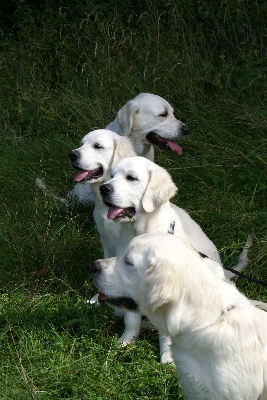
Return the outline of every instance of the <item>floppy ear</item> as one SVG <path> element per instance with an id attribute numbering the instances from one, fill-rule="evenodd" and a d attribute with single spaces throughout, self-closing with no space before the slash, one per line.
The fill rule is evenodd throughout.
<path id="1" fill-rule="evenodd" d="M 121 136 L 118 135 L 118 137 L 114 142 L 114 150 L 113 157 L 111 165 L 111 169 L 113 169 L 118 162 L 124 158 L 129 157 L 136 156 L 136 154 L 129 138 Z"/>
<path id="2" fill-rule="evenodd" d="M 157 207 L 166 202 L 176 194 L 177 188 L 174 183 L 169 173 L 163 168 L 155 164 L 155 168 L 149 171 L 149 181 L 142 199 L 142 206 L 146 212 L 150 212 L 154 211 Z"/>
<path id="3" fill-rule="evenodd" d="M 169 305 L 171 303 L 179 301 L 182 287 L 182 280 L 179 276 L 175 267 L 170 261 L 165 258 L 152 257 L 150 261 L 150 265 L 147 271 L 146 271 L 143 283 L 143 299 L 145 307 L 148 309 L 148 312 L 154 312 L 160 307 Z"/>
<path id="4" fill-rule="evenodd" d="M 130 100 L 118 111 L 117 116 L 118 121 L 120 126 L 123 133 L 123 135 L 129 135 L 132 129 L 134 117 L 135 115 L 139 110 L 139 108 L 138 104 L 131 100 Z"/>

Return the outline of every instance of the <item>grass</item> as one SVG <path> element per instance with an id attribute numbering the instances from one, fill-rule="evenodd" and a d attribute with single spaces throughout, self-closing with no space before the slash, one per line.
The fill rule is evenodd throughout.
<path id="1" fill-rule="evenodd" d="M 104 126 L 113 119 L 118 109 L 129 99 L 141 92 L 156 93 L 167 99 L 174 107 L 176 116 L 189 126 L 190 132 L 182 142 L 183 154 L 179 159 L 175 154 L 156 152 L 156 161 L 169 170 L 179 190 L 173 201 L 188 211 L 219 248 L 224 264 L 234 265 L 249 233 L 254 237 L 247 273 L 267 282 L 266 263 L 267 248 L 266 239 L 266 172 L 267 118 L 265 96 L 266 71 L 258 52 L 254 58 L 250 57 L 252 50 L 245 48 L 236 24 L 232 29 L 222 30 L 224 36 L 206 31 L 202 24 L 193 24 L 191 19 L 174 5 L 169 15 L 158 3 L 146 1 L 139 13 L 133 12 L 125 21 L 117 8 L 105 15 L 96 1 L 95 13 L 78 12 L 74 19 L 69 9 L 47 8 L 37 11 L 26 6 L 20 10 L 16 31 L 2 30 L 0 76 L 1 137 L 0 202 L 1 215 L 0 228 L 0 348 L 0 395 L 1 399 L 175 399 L 183 396 L 173 368 L 159 364 L 157 336 L 156 331 L 144 331 L 137 344 L 122 350 L 115 343 L 123 328 L 123 320 L 115 318 L 107 307 L 92 308 L 85 301 L 95 293 L 90 274 L 90 263 L 103 255 L 90 209 L 72 209 L 67 212 L 62 205 L 47 197 L 34 186 L 34 179 L 40 176 L 57 195 L 64 196 L 73 185 L 73 172 L 68 164 L 68 153 L 88 131 Z M 267 289 L 238 277 L 236 284 L 248 297 L 267 301 Z M 224 53 L 219 44 L 231 43 L 233 36 L 237 42 Z M 250 27 L 255 39 L 256 26 Z M 232 9 L 231 18 L 236 16 Z"/>

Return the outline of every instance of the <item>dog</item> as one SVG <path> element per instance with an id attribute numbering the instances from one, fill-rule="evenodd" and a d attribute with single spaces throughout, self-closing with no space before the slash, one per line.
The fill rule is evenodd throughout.
<path id="1" fill-rule="evenodd" d="M 173 204 L 168 200 L 176 194 L 177 188 L 166 170 L 145 158 L 137 156 L 129 158 L 125 158 L 118 163 L 111 172 L 112 179 L 99 187 L 104 202 L 109 208 L 107 217 L 122 225 L 121 235 L 128 238 L 138 236 L 147 233 L 171 233 L 186 240 L 198 251 L 202 253 L 205 262 L 220 279 L 224 279 L 228 272 L 223 269 L 217 248 L 200 227 L 189 215 L 186 211 Z M 142 316 L 135 313 L 126 312 L 124 316 L 125 328 L 119 340 L 125 345 L 138 337 L 141 327 L 141 320 Z M 160 355 L 162 364 L 172 362 L 167 337 L 160 337 Z M 247 247 L 242 252 L 237 268 L 242 270 L 247 264 Z"/>
<path id="2" fill-rule="evenodd" d="M 107 130 L 113 131 L 121 136 L 127 136 L 131 141 L 134 147 L 136 154 L 147 158 L 154 161 L 154 146 L 162 150 L 172 150 L 181 155 L 183 150 L 175 141 L 180 139 L 187 133 L 188 129 L 186 125 L 175 118 L 171 105 L 164 99 L 158 95 L 147 93 L 141 93 L 133 99 L 128 101 L 118 112 L 116 118 L 111 123 L 106 126 Z M 90 186 L 87 182 L 79 182 L 74 187 L 72 191 L 68 194 L 67 203 L 77 202 L 86 205 L 94 203 L 94 200 Z M 41 186 L 39 181 L 39 187 Z"/>
<path id="3" fill-rule="evenodd" d="M 108 181 L 99 188 L 104 202 L 109 208 L 107 216 L 110 219 L 122 224 L 124 227 L 125 236 L 128 229 L 134 228 L 135 237 L 147 233 L 172 233 L 175 235 L 188 240 L 195 249 L 205 255 L 209 264 L 214 268 L 214 272 L 221 278 L 224 279 L 224 271 L 222 267 L 219 253 L 215 245 L 207 236 L 200 227 L 189 215 L 186 211 L 171 203 L 170 200 L 177 192 L 177 188 L 168 172 L 162 167 L 143 157 L 138 156 L 122 159 L 111 171 L 112 179 Z"/>
<path id="4" fill-rule="evenodd" d="M 173 204 L 168 200 L 176 194 L 177 189 L 168 172 L 163 168 L 143 157 L 132 157 L 121 160 L 114 168 L 111 173 L 112 179 L 99 187 L 104 202 L 109 208 L 107 217 L 127 227 L 130 231 L 134 230 L 134 236 L 139 236 L 146 233 L 171 233 L 189 242 L 193 248 L 202 253 L 204 261 L 219 278 L 230 280 L 233 274 L 223 269 L 217 248 L 200 227 L 189 215 L 186 211 Z M 126 312 L 124 316 L 125 329 L 119 340 L 126 344 L 139 336 L 142 316 L 135 313 Z M 168 338 L 160 337 L 160 348 L 161 362 L 168 363 L 172 362 L 168 344 Z M 248 260 L 247 254 L 249 245 L 248 241 L 240 256 L 236 269 L 240 270 L 246 267 Z"/>
<path id="5" fill-rule="evenodd" d="M 164 99 L 158 95 L 147 93 L 142 93 L 126 103 L 118 112 L 115 120 L 110 123 L 107 128 L 121 135 L 129 137 L 133 143 L 135 150 L 138 155 L 142 156 L 154 161 L 154 146 L 162 150 L 172 150 L 179 154 L 182 154 L 182 149 L 175 141 L 180 139 L 187 133 L 188 129 L 186 125 L 175 118 L 171 105 Z"/>
<path id="6" fill-rule="evenodd" d="M 169 234 L 146 234 L 133 239 L 124 253 L 119 257 L 96 261 L 92 265 L 93 280 L 105 300 L 125 310 L 136 310 L 147 316 L 151 323 L 157 328 L 161 335 L 170 336 L 173 359 L 186 397 L 190 400 L 267 400 L 267 314 L 253 306 L 247 298 L 232 284 L 218 278 L 208 267 L 201 256 L 188 241 Z"/>
<path id="7" fill-rule="evenodd" d="M 99 189 L 100 185 L 104 182 L 110 179 L 110 173 L 115 164 L 125 157 L 135 156 L 136 154 L 129 138 L 121 136 L 112 131 L 104 129 L 100 129 L 88 133 L 81 141 L 81 146 L 73 150 L 69 153 L 69 157 L 71 165 L 76 171 L 74 180 L 85 185 L 90 184 L 91 191 L 94 199 L 94 205 L 93 216 L 100 238 L 105 258 L 115 256 L 121 253 L 129 243 L 127 236 L 121 236 L 121 226 L 115 223 L 107 218 L 108 207 L 104 203 L 100 194 Z M 134 236 L 132 232 L 131 238 Z"/>

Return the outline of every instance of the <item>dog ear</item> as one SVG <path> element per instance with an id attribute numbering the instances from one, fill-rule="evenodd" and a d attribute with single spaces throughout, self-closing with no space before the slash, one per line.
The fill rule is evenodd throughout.
<path id="1" fill-rule="evenodd" d="M 155 164 L 155 168 L 149 171 L 149 180 L 144 194 L 142 200 L 142 206 L 146 212 L 150 212 L 154 211 L 157 207 L 166 202 L 176 194 L 177 188 L 174 183 L 169 173 L 163 168 Z"/>
<path id="2" fill-rule="evenodd" d="M 119 137 L 115 140 L 114 146 L 114 150 L 113 157 L 111 165 L 111 169 L 113 169 L 118 162 L 124 158 L 129 157 L 136 156 L 136 154 L 129 138 L 121 136 L 117 136 Z"/>
<path id="3" fill-rule="evenodd" d="M 150 312 L 154 313 L 158 309 L 163 306 L 167 306 L 175 301 L 179 301 L 182 285 L 181 281 L 175 267 L 167 258 L 162 258 L 152 257 L 150 261 L 150 265 L 145 274 L 143 284 L 144 284 L 142 292 L 143 292 L 143 300 L 146 308 L 150 314 Z"/>
<path id="4" fill-rule="evenodd" d="M 139 105 L 133 101 L 131 100 L 130 100 L 118 111 L 117 116 L 118 121 L 122 131 L 123 135 L 129 135 L 132 129 L 134 117 L 135 115 L 139 110 Z"/>

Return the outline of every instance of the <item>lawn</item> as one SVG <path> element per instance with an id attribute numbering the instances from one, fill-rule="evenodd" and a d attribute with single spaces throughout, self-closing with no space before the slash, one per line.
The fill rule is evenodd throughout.
<path id="1" fill-rule="evenodd" d="M 47 2 L 35 7 L 30 1 L 10 2 L 11 10 L 2 6 L 0 77 L 1 164 L 0 171 L 0 249 L 1 253 L 0 274 L 0 398 L 9 400 L 50 399 L 182 399 L 182 392 L 173 367 L 160 364 L 156 331 L 144 330 L 137 343 L 123 349 L 115 343 L 123 329 L 123 320 L 114 317 L 110 308 L 89 306 L 86 300 L 96 293 L 90 274 L 90 263 L 103 255 L 90 208 L 73 208 L 66 210 L 62 204 L 46 196 L 35 185 L 35 178 L 40 176 L 54 193 L 64 197 L 73 186 L 73 171 L 68 162 L 68 154 L 88 131 L 107 126 L 125 102 L 141 92 L 155 93 L 167 99 L 174 108 L 176 117 L 188 125 L 189 133 L 180 143 L 184 154 L 179 157 L 173 153 L 156 151 L 156 162 L 169 170 L 179 190 L 173 202 L 188 211 L 217 246 L 226 265 L 233 266 L 249 235 L 253 237 L 246 274 L 267 282 L 266 260 L 267 252 L 266 230 L 267 156 L 266 65 L 262 41 L 266 34 L 264 30 L 264 2 L 234 0 L 230 6 L 225 1 L 216 10 L 210 3 L 198 0 L 196 8 L 193 1 L 164 1 L 127 2 L 120 8 L 114 1 L 104 7 L 100 1 L 86 2 L 79 0 L 73 5 L 67 1 Z M 237 287 L 250 298 L 267 301 L 267 288 L 242 278 L 235 278 Z"/>

